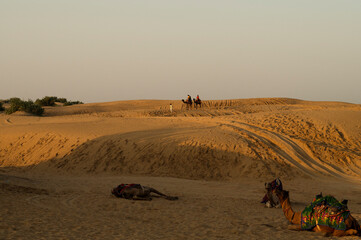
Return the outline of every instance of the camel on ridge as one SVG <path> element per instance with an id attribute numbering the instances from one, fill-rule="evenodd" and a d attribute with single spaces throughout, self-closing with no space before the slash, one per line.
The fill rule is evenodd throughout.
<path id="1" fill-rule="evenodd" d="M 139 184 L 121 184 L 116 187 L 116 188 L 112 189 L 111 193 L 117 197 L 122 198 L 133 200 L 146 200 L 151 201 L 152 197 L 151 193 L 155 193 L 159 195 L 159 196 L 168 200 L 178 200 L 178 197 L 169 196 L 162 193 L 153 188 L 147 186 L 143 186 Z"/>
<path id="2" fill-rule="evenodd" d="M 182 99 L 182 102 L 187 105 L 186 106 L 187 109 L 192 108 L 192 105 L 193 103 L 191 99 L 190 101 Z"/>
<path id="3" fill-rule="evenodd" d="M 311 229 L 311 231 L 324 233 L 325 236 L 339 236 L 337 237 L 356 235 L 361 236 L 361 230 L 360 226 L 355 218 L 350 214 L 344 221 L 345 225 L 346 225 L 345 230 L 340 230 L 324 225 L 319 225 L 317 221 L 315 226 Z M 290 223 L 293 224 L 288 227 L 289 229 L 298 231 L 303 230 L 301 226 L 302 211 L 298 212 L 294 212 L 291 206 L 289 196 L 289 192 L 284 190 L 277 189 L 276 194 L 279 199 L 285 216 Z M 345 200 L 341 203 L 346 206 L 348 200 Z M 313 211 L 312 214 L 316 214 Z M 338 214 L 340 213 L 336 213 L 335 216 Z M 321 196 L 323 195 L 318 195 Z"/>
<path id="4" fill-rule="evenodd" d="M 202 107 L 202 103 L 201 99 L 197 99 L 193 98 L 194 106 L 196 109 L 198 106 L 198 104 L 201 109 Z"/>

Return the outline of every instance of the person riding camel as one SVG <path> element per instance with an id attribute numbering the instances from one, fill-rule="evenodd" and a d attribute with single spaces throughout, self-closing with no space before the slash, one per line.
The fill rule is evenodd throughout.
<path id="1" fill-rule="evenodd" d="M 188 103 L 191 103 L 192 101 L 192 99 L 190 95 L 188 95 L 187 100 Z"/>
<path id="2" fill-rule="evenodd" d="M 200 97 L 199 99 L 199 95 L 196 95 L 198 96 L 194 99 L 193 99 L 195 106 L 195 108 L 197 108 L 199 107 L 197 106 L 202 107 L 202 103 Z"/>

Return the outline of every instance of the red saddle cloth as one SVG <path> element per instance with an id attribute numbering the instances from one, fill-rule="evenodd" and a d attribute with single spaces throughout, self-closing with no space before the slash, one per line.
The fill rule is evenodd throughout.
<path id="1" fill-rule="evenodd" d="M 111 193 L 117 197 L 121 197 L 120 198 L 124 197 L 124 193 L 123 195 L 125 189 L 132 188 L 138 188 L 142 186 L 139 184 L 121 184 L 116 187 L 117 188 L 112 189 Z"/>

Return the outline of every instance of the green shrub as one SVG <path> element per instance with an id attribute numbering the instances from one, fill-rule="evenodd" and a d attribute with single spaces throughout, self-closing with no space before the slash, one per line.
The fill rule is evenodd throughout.
<path id="1" fill-rule="evenodd" d="M 19 98 L 15 97 L 14 98 L 10 98 L 9 101 L 10 104 L 18 107 L 21 107 L 23 101 Z"/>
<path id="2" fill-rule="evenodd" d="M 11 98 L 9 99 L 10 107 L 8 107 L 5 111 L 6 114 L 11 114 L 17 111 L 19 111 L 23 104 L 23 101 L 19 98 Z"/>
<path id="3" fill-rule="evenodd" d="M 57 98 L 56 102 L 65 103 L 67 102 L 67 99 L 65 98 Z"/>
<path id="4" fill-rule="evenodd" d="M 40 116 L 44 113 L 44 109 L 39 105 L 35 103 L 31 100 L 25 101 L 23 101 L 19 98 L 11 98 L 9 102 L 10 103 L 10 107 L 5 110 L 6 115 L 7 114 L 11 114 L 17 111 L 24 111 L 28 113 Z"/>
<path id="5" fill-rule="evenodd" d="M 82 104 L 82 102 L 76 101 L 72 102 L 70 101 L 68 102 L 66 98 L 59 98 L 55 96 L 47 96 L 41 99 L 37 99 L 34 103 L 43 106 L 54 106 L 56 101 L 57 102 L 63 103 L 66 106 L 77 104 Z"/>
<path id="6" fill-rule="evenodd" d="M 37 104 L 41 106 L 54 106 L 56 101 L 57 102 L 63 103 L 64 106 L 68 106 L 78 104 L 83 104 L 83 102 L 77 101 L 67 101 L 67 99 L 65 98 L 59 98 L 55 96 L 47 96 L 41 99 L 37 99 L 35 102 L 35 104 Z"/>
<path id="7" fill-rule="evenodd" d="M 57 97 L 53 96 L 45 96 L 45 97 L 41 99 L 37 99 L 34 103 L 42 106 L 54 106 L 57 99 Z"/>
<path id="8" fill-rule="evenodd" d="M 29 101 L 24 101 L 23 108 L 22 110 L 28 113 L 40 116 L 44 113 L 44 108 L 43 108 L 39 105 L 34 103 L 32 100 L 27 100 Z"/>
<path id="9" fill-rule="evenodd" d="M 0 102 L 0 111 L 4 111 L 5 109 L 3 106 L 3 102 Z"/>
<path id="10" fill-rule="evenodd" d="M 85 104 L 83 102 L 77 101 L 68 101 L 64 103 L 64 106 L 69 106 L 79 104 Z"/>

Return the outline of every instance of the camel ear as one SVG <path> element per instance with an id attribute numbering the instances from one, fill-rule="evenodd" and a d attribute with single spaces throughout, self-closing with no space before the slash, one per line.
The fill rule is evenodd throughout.
<path id="1" fill-rule="evenodd" d="M 345 199 L 341 202 L 342 204 L 347 206 L 348 200 Z"/>
<path id="2" fill-rule="evenodd" d="M 279 185 L 281 184 L 280 179 L 278 177 L 276 180 L 276 184 Z"/>

